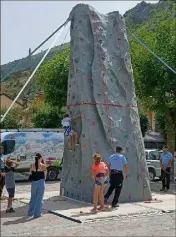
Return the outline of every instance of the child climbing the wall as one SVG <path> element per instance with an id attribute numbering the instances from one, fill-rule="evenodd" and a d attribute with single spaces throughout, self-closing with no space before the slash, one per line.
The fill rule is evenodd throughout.
<path id="1" fill-rule="evenodd" d="M 71 135 L 72 136 L 74 137 L 74 146 L 78 146 L 79 144 L 79 137 L 77 132 L 72 130 L 71 125 L 71 120 L 76 119 L 81 117 L 81 113 L 80 115 L 72 116 L 71 116 L 67 113 L 66 113 L 63 120 L 62 121 L 62 125 L 64 129 L 65 132 L 64 133 L 68 138 L 68 148 L 71 149 L 72 149 Z"/>
<path id="2" fill-rule="evenodd" d="M 94 206 L 92 210 L 91 210 L 92 212 L 103 211 L 104 209 L 104 190 L 105 188 L 108 183 L 109 170 L 105 163 L 101 161 L 101 156 L 99 153 L 95 153 L 93 159 L 94 157 L 94 163 L 92 167 L 92 177 L 95 181 L 95 184 L 93 198 L 93 202 Z M 100 202 L 100 206 L 101 207 L 97 208 L 98 202 L 98 198 Z"/>

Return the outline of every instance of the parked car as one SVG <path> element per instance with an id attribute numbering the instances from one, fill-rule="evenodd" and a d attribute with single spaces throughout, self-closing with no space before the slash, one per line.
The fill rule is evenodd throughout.
<path id="1" fill-rule="evenodd" d="M 145 150 L 146 156 L 146 160 L 148 168 L 150 181 L 154 180 L 156 176 L 160 178 L 161 177 L 161 173 L 160 162 L 161 152 L 157 150 L 153 149 L 147 149 Z"/>

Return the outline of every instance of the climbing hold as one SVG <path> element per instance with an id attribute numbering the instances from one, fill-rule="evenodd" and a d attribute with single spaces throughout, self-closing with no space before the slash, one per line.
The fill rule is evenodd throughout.
<path id="1" fill-rule="evenodd" d="M 73 181 L 73 177 L 72 176 L 71 181 Z"/>
<path id="2" fill-rule="evenodd" d="M 137 179 L 139 182 L 140 178 L 139 173 L 137 176 Z"/>
<path id="3" fill-rule="evenodd" d="M 72 115 L 73 114 L 72 111 L 69 111 L 69 114 Z"/>
<path id="4" fill-rule="evenodd" d="M 127 132 L 124 136 L 125 139 L 128 139 L 128 135 Z"/>
<path id="5" fill-rule="evenodd" d="M 78 59 L 75 59 L 75 62 L 78 63 Z"/>
<path id="6" fill-rule="evenodd" d="M 92 77 L 90 76 L 89 75 L 88 80 L 92 80 Z"/>
<path id="7" fill-rule="evenodd" d="M 130 193 L 129 196 L 128 196 L 131 201 L 132 197 Z"/>
<path id="8" fill-rule="evenodd" d="M 129 147 L 126 147 L 126 151 L 129 152 Z"/>
<path id="9" fill-rule="evenodd" d="M 73 94 L 72 99 L 75 99 L 75 96 Z"/>
<path id="10" fill-rule="evenodd" d="M 141 168 L 141 172 L 145 172 L 145 168 Z"/>
<path id="11" fill-rule="evenodd" d="M 71 79 L 73 76 L 73 74 L 70 74 Z"/>
<path id="12" fill-rule="evenodd" d="M 83 39 L 84 38 L 80 37 L 80 40 L 83 41 Z"/>
<path id="13" fill-rule="evenodd" d="M 100 44 L 104 41 L 100 39 L 99 42 Z"/>
<path id="14" fill-rule="evenodd" d="M 85 137 L 85 133 L 83 133 L 82 136 Z"/>
<path id="15" fill-rule="evenodd" d="M 80 23 L 82 23 L 81 19 L 79 22 Z"/>
<path id="16" fill-rule="evenodd" d="M 92 121 L 92 125 L 95 125 L 96 123 L 96 121 Z"/>
<path id="17" fill-rule="evenodd" d="M 104 61 L 105 59 L 105 57 L 100 58 Z"/>
<path id="18" fill-rule="evenodd" d="M 81 180 L 79 180 L 80 185 L 81 184 Z"/>

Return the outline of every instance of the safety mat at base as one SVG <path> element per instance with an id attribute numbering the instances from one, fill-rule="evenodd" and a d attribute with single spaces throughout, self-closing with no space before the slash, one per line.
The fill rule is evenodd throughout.
<path id="1" fill-rule="evenodd" d="M 151 209 L 147 207 L 139 206 L 138 206 L 134 204 L 121 204 L 120 207 L 113 209 L 110 207 L 106 207 L 104 211 L 99 212 L 95 213 L 91 212 L 92 207 L 82 207 L 72 208 L 65 210 L 52 210 L 49 212 L 53 214 L 71 220 L 75 222 L 81 223 L 85 222 L 94 221 L 102 219 L 113 218 L 120 216 L 140 215 L 141 214 L 156 212 L 156 210 Z"/>

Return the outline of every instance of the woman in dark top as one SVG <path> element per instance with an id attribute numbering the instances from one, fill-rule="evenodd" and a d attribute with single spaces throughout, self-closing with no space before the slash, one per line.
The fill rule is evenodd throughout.
<path id="1" fill-rule="evenodd" d="M 31 167 L 30 171 L 32 183 L 31 188 L 31 197 L 29 205 L 28 216 L 30 216 L 36 218 L 40 217 L 41 215 L 43 203 L 43 199 L 45 187 L 45 176 L 46 166 L 44 163 L 43 156 L 42 158 L 41 154 L 37 153 L 35 157 L 35 163 L 31 165 Z"/>

